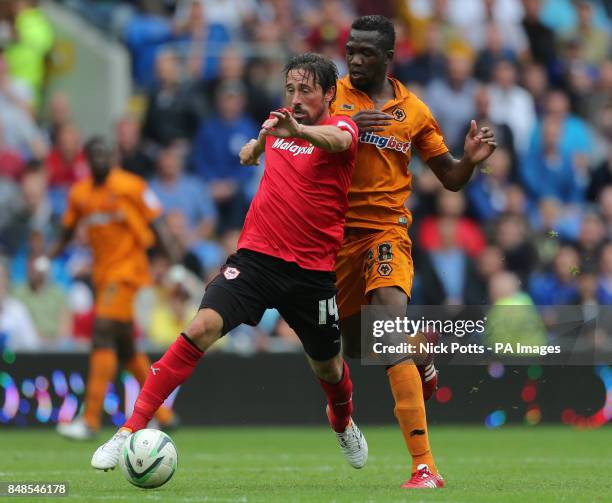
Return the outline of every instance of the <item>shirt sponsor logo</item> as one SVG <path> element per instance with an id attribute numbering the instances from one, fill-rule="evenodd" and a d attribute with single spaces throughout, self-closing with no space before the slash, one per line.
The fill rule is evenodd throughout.
<path id="1" fill-rule="evenodd" d="M 120 220 L 120 215 L 116 212 L 94 212 L 82 219 L 85 226 L 95 226 L 106 225 L 116 221 Z"/>
<path id="2" fill-rule="evenodd" d="M 289 141 L 282 138 L 279 138 L 273 143 L 272 148 L 273 148 L 290 152 L 295 156 L 302 154 L 307 154 L 309 155 L 313 153 L 314 147 L 313 145 L 306 146 L 302 146 L 296 145 L 293 140 Z"/>
<path id="3" fill-rule="evenodd" d="M 385 137 L 387 136 L 380 136 L 374 133 L 368 132 L 362 132 L 359 137 L 360 143 L 365 143 L 374 145 L 380 149 L 389 149 L 404 153 L 408 153 L 411 146 L 411 141 L 400 141 L 393 136 Z"/>

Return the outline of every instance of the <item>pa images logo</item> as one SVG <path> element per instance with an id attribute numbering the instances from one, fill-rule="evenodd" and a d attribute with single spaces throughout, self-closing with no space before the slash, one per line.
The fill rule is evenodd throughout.
<path id="1" fill-rule="evenodd" d="M 387 263 L 380 263 L 377 269 L 378 273 L 382 276 L 389 276 L 393 270 L 391 265 Z"/>
<path id="2" fill-rule="evenodd" d="M 400 122 L 404 121 L 405 117 L 406 119 L 406 114 L 403 109 L 397 108 L 392 112 L 392 113 L 395 119 L 396 120 Z"/>

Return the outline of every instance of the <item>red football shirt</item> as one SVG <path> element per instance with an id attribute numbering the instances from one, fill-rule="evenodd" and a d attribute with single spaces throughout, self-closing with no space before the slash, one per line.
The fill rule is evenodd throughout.
<path id="1" fill-rule="evenodd" d="M 317 125 L 334 125 L 351 134 L 353 141 L 349 149 L 343 152 L 331 153 L 316 147 L 304 139 L 267 137 L 265 149 L 265 170 L 258 190 L 249 209 L 238 244 L 238 249 L 247 249 L 280 258 L 288 262 L 293 262 L 305 269 L 324 271 L 332 271 L 343 236 L 345 214 L 348 207 L 348 191 L 355 162 L 358 128 L 349 117 L 334 115 Z"/>

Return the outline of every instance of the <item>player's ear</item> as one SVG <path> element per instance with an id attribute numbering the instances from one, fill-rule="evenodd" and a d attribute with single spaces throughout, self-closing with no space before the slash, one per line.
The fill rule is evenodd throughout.
<path id="1" fill-rule="evenodd" d="M 324 96 L 324 100 L 325 102 L 328 106 L 329 107 L 334 100 L 336 95 L 336 85 L 332 85 L 327 91 Z"/>
<path id="2" fill-rule="evenodd" d="M 393 49 L 385 52 L 386 60 L 387 64 L 388 64 L 393 61 L 394 55 L 394 51 Z"/>

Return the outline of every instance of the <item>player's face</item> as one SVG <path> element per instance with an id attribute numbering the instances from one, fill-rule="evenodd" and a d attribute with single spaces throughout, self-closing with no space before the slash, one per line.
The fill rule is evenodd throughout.
<path id="1" fill-rule="evenodd" d="M 331 93 L 324 94 L 320 85 L 315 83 L 315 79 L 313 74 L 302 69 L 294 69 L 289 71 L 287 75 L 285 88 L 287 104 L 297 122 L 306 125 L 312 125 L 318 123 L 323 115 L 327 113 L 331 99 Z"/>
<path id="2" fill-rule="evenodd" d="M 99 179 L 104 178 L 110 170 L 111 164 L 111 153 L 104 143 L 101 142 L 95 143 L 88 148 L 86 152 L 86 157 L 94 178 Z"/>
<path id="3" fill-rule="evenodd" d="M 393 51 L 383 51 L 379 46 L 379 33 L 375 31 L 371 31 L 351 30 L 349 39 L 346 45 L 346 57 L 351 83 L 355 88 L 366 91 L 375 87 L 386 78 L 388 64 L 392 59 L 393 55 Z"/>

